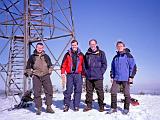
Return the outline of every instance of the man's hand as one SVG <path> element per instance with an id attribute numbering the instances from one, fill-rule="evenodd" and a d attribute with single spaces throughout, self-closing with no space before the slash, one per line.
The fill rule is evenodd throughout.
<path id="1" fill-rule="evenodd" d="M 53 70 L 51 69 L 49 69 L 49 74 L 51 75 Z"/>
<path id="2" fill-rule="evenodd" d="M 84 75 L 82 75 L 82 78 L 86 78 L 86 76 Z"/>
<path id="3" fill-rule="evenodd" d="M 52 65 L 49 69 L 49 73 L 51 76 L 53 69 Z"/>
<path id="4" fill-rule="evenodd" d="M 110 82 L 111 80 L 111 83 L 113 83 L 113 79 L 111 78 Z"/>
<path id="5" fill-rule="evenodd" d="M 24 75 L 27 77 L 29 77 L 29 76 L 25 71 Z"/>
<path id="6" fill-rule="evenodd" d="M 64 89 L 65 88 L 66 80 L 66 75 L 64 74 L 61 75 L 62 81 L 62 88 Z"/>
<path id="7" fill-rule="evenodd" d="M 132 84 L 133 84 L 133 78 L 129 78 L 129 83 Z"/>
<path id="8" fill-rule="evenodd" d="M 33 72 L 32 71 L 31 69 L 26 69 L 25 73 L 23 74 L 27 77 L 32 77 Z"/>

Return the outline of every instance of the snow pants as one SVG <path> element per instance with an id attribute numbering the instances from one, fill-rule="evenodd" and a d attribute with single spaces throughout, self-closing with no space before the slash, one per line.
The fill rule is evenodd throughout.
<path id="1" fill-rule="evenodd" d="M 122 83 L 124 96 L 125 98 L 124 105 L 124 109 L 125 109 L 129 110 L 130 102 L 130 86 L 128 81 L 115 81 L 114 79 L 112 84 L 111 91 L 111 108 L 112 108 L 116 109 L 117 107 L 117 94 L 120 83 L 121 85 Z"/>
<path id="2" fill-rule="evenodd" d="M 103 84 L 103 80 L 86 80 L 86 90 L 87 94 L 86 92 L 86 98 L 85 103 L 86 103 L 88 107 L 92 108 L 93 94 L 95 88 L 98 97 L 98 101 L 99 107 L 102 107 L 103 105 L 104 97 Z"/>
<path id="3" fill-rule="evenodd" d="M 34 97 L 35 107 L 38 108 L 42 107 L 42 100 L 41 96 L 42 92 L 42 87 L 43 87 L 46 98 L 46 100 L 45 104 L 48 105 L 52 105 L 53 91 L 53 87 L 51 82 L 50 75 L 46 75 L 41 77 L 34 75 L 33 78 L 33 85 Z"/>
<path id="4" fill-rule="evenodd" d="M 73 101 L 73 106 L 75 107 L 79 107 L 80 102 L 81 98 L 82 88 L 83 81 L 82 80 L 82 75 L 80 74 L 73 73 L 71 74 L 67 74 L 66 89 L 64 92 L 64 105 L 67 105 L 69 108 L 71 100 L 71 96 L 74 90 Z"/>

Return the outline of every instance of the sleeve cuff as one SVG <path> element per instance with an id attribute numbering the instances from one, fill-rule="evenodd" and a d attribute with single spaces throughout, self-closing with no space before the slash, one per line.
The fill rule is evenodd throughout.
<path id="1" fill-rule="evenodd" d="M 131 78 L 135 78 L 132 76 L 128 77 Z"/>

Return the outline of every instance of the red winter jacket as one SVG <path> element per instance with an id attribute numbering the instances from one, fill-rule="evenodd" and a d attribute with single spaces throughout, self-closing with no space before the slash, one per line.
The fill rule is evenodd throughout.
<path id="1" fill-rule="evenodd" d="M 72 70 L 72 65 L 73 67 L 72 62 L 72 53 L 71 49 L 69 50 L 68 51 L 65 55 L 62 62 L 61 67 L 61 74 L 65 74 L 65 71 L 68 75 L 69 73 L 73 73 Z M 80 49 L 78 49 L 77 58 L 78 61 L 77 62 L 76 70 L 75 73 L 83 74 L 84 76 L 84 56 L 82 52 L 81 53 Z"/>

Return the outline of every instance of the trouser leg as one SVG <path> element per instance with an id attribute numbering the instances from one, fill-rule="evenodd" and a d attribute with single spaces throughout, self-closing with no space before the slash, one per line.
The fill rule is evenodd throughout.
<path id="1" fill-rule="evenodd" d="M 116 109 L 117 107 L 117 95 L 118 89 L 118 85 L 116 81 L 113 81 L 111 89 L 111 108 Z"/>
<path id="2" fill-rule="evenodd" d="M 66 90 L 64 92 L 64 105 L 70 106 L 71 96 L 71 95 L 73 92 L 73 75 L 71 74 L 67 74 L 66 79 Z"/>
<path id="3" fill-rule="evenodd" d="M 42 77 L 42 82 L 44 91 L 46 98 L 46 103 L 45 101 L 46 105 L 52 105 L 53 92 L 53 88 L 52 83 L 50 77 L 50 75 L 47 75 Z"/>
<path id="4" fill-rule="evenodd" d="M 80 102 L 81 98 L 82 89 L 82 85 L 83 83 L 81 74 L 75 74 L 74 77 L 74 102 L 73 100 L 74 107 L 79 107 Z"/>
<path id="5" fill-rule="evenodd" d="M 92 107 L 93 93 L 94 89 L 94 85 L 92 80 L 86 80 L 86 98 L 85 102 L 87 105 L 87 106 L 91 108 Z"/>
<path id="6" fill-rule="evenodd" d="M 98 98 L 98 103 L 100 107 L 103 106 L 104 97 L 103 84 L 103 80 L 95 80 L 94 85 L 95 83 L 95 88 Z"/>
<path id="7" fill-rule="evenodd" d="M 123 82 L 124 94 L 125 99 L 124 104 L 124 109 L 125 109 L 129 110 L 130 102 L 130 86 L 128 82 L 127 80 L 127 82 Z"/>
<path id="8" fill-rule="evenodd" d="M 42 101 L 41 97 L 42 91 L 42 82 L 40 78 L 40 77 L 34 75 L 33 78 L 33 85 L 34 97 L 35 107 L 38 108 L 42 107 Z"/>

